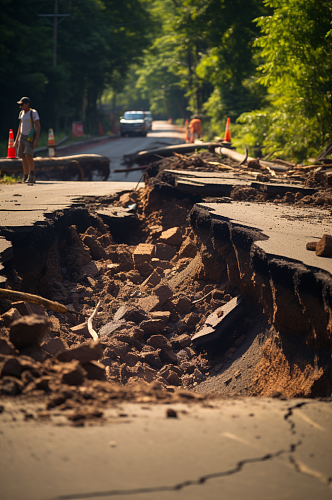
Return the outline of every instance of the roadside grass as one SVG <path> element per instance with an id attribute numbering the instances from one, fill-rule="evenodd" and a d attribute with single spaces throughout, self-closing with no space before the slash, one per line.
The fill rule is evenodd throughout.
<path id="1" fill-rule="evenodd" d="M 12 175 L 10 176 L 6 175 L 2 175 L 4 176 L 0 177 L 0 184 L 14 184 L 22 181 L 20 177 L 16 177 Z"/>

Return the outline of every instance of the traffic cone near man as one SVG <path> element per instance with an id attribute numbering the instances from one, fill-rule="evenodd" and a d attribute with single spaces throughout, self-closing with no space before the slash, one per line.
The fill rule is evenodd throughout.
<path id="1" fill-rule="evenodd" d="M 13 131 L 11 128 L 9 131 L 8 148 L 7 157 L 8 159 L 12 159 L 16 158 L 16 151 L 14 145 L 14 136 Z"/>

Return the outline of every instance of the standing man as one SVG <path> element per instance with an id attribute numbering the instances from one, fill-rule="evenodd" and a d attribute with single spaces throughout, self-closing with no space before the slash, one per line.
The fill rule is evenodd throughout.
<path id="1" fill-rule="evenodd" d="M 199 116 L 195 115 L 189 124 L 190 134 L 190 143 L 194 143 L 196 139 L 199 139 L 201 134 L 201 120 L 197 117 Z"/>
<path id="2" fill-rule="evenodd" d="M 18 147 L 18 155 L 22 160 L 24 177 L 23 182 L 31 183 L 35 183 L 35 167 L 33 158 L 34 150 L 37 147 L 40 133 L 40 122 L 38 112 L 30 108 L 30 99 L 27 97 L 23 97 L 16 103 L 20 105 L 21 110 L 19 114 L 19 125 L 14 145 L 14 147 Z M 33 128 L 35 128 L 36 132 L 33 142 L 28 142 L 28 135 Z"/>

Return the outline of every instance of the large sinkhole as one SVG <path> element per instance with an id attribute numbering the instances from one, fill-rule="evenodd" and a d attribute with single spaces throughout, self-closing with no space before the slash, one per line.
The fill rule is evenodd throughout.
<path id="1" fill-rule="evenodd" d="M 107 399 L 113 397 L 135 398 L 144 391 L 162 400 L 179 394 L 183 397 L 203 397 L 212 395 L 325 397 L 331 395 L 330 341 L 324 321 L 317 322 L 313 314 L 311 324 L 307 325 L 287 284 L 290 271 L 279 264 L 279 279 L 274 279 L 265 256 L 253 254 L 252 245 L 255 236 L 240 228 L 232 231 L 226 223 L 212 224 L 210 214 L 195 204 L 197 200 L 175 195 L 171 188 L 162 191 L 157 185 L 109 199 L 84 199 L 80 206 L 49 215 L 46 221 L 35 225 L 31 231 L 2 230 L 2 235 L 12 242 L 13 252 L 4 269 L 7 288 L 43 297 L 66 306 L 72 312 L 62 315 L 23 299 L 15 302 L 0 298 L 1 326 L 1 368 L 0 389 L 2 394 L 47 397 L 51 406 L 64 404 L 67 399 Z M 100 341 L 92 341 L 87 324 L 99 301 L 101 306 L 92 323 Z M 314 299 L 307 295 L 306 311 L 311 306 L 321 307 L 319 296 Z M 16 340 L 23 335 L 33 340 L 23 343 Z M 297 314 L 301 320 L 289 320 Z"/>

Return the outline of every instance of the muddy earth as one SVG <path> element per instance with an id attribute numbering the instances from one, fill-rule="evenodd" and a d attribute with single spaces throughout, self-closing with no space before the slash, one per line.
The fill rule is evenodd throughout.
<path id="1" fill-rule="evenodd" d="M 307 294 L 307 301 L 300 310 L 286 286 L 277 290 L 250 267 L 250 245 L 237 247 L 216 227 L 211 231 L 208 213 L 197 206 L 198 202 L 212 199 L 180 193 L 174 186 L 174 178 L 168 169 L 218 171 L 219 154 L 207 153 L 179 155 L 150 164 L 145 171 L 145 188 L 110 197 L 81 199 L 81 206 L 48 215 L 48 224 L 35 227 L 29 235 L 6 233 L 13 243 L 13 259 L 5 264 L 7 288 L 40 296 L 64 305 L 71 312 L 61 314 L 24 300 L 15 302 L 0 298 L 0 393 L 2 397 L 28 398 L 45 405 L 44 417 L 50 409 L 74 409 L 70 416 L 75 425 L 81 425 L 86 418 L 98 418 L 102 414 L 98 408 L 118 401 L 131 400 L 143 402 L 192 401 L 219 396 L 331 397 L 331 298 L 329 285 L 315 295 Z M 287 175 L 287 183 L 293 179 L 318 188 L 314 195 L 304 196 L 299 192 L 271 196 L 249 187 L 236 187 L 227 199 L 217 198 L 212 201 L 247 200 L 259 202 L 332 208 L 332 177 L 327 169 L 313 170 L 295 166 Z M 239 296 L 243 299 L 242 312 L 218 339 L 197 345 L 191 339 L 203 328 L 209 315 Z M 246 168 L 266 180 L 272 174 L 257 163 Z M 231 159 L 223 158 L 223 164 L 238 167 Z M 91 327 L 98 335 L 98 341 L 91 338 Z M 274 295 L 263 292 L 270 287 L 274 288 Z M 247 241 L 255 236 L 246 234 Z"/>

